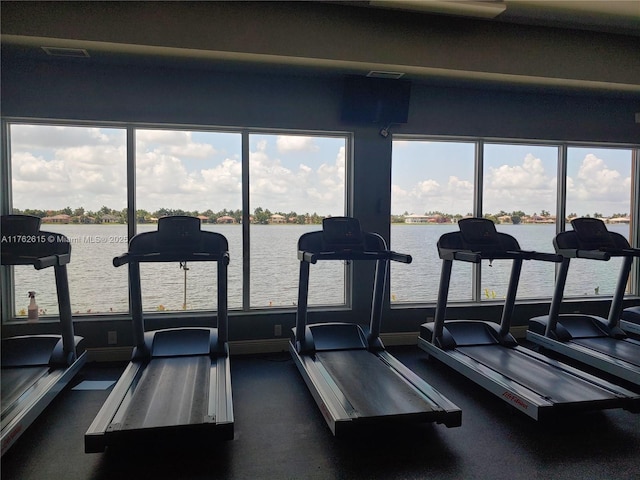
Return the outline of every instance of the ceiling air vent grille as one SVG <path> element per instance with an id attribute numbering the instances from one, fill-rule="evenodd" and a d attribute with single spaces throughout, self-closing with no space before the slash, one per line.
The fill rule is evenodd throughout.
<path id="1" fill-rule="evenodd" d="M 42 48 L 48 55 L 53 56 L 67 57 L 82 58 L 89 58 L 90 56 L 86 49 L 76 48 L 50 47 L 43 46 Z"/>
<path id="2" fill-rule="evenodd" d="M 379 78 L 394 79 L 398 79 L 405 75 L 401 72 L 381 71 L 370 71 L 366 76 L 368 77 Z"/>

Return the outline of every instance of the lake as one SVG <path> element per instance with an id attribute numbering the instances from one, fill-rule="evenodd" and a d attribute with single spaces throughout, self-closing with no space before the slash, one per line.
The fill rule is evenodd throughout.
<path id="1" fill-rule="evenodd" d="M 126 312 L 128 308 L 127 267 L 113 268 L 112 258 L 127 251 L 126 225 L 100 225 L 42 225 L 44 230 L 66 235 L 72 243 L 72 255 L 68 271 L 73 314 Z M 250 301 L 252 308 L 286 307 L 296 305 L 299 268 L 296 252 L 298 238 L 305 232 L 320 230 L 320 225 L 252 225 L 250 231 L 251 252 Z M 391 225 L 391 249 L 413 255 L 413 264 L 392 263 L 390 287 L 392 302 L 396 304 L 421 303 L 434 303 L 437 296 L 441 264 L 436 247 L 437 240 L 444 233 L 457 230 L 457 225 Z M 178 263 L 140 265 L 144 308 L 150 311 L 174 311 L 183 309 L 186 291 L 186 308 L 190 310 L 216 309 L 216 267 L 210 263 L 190 262 L 185 270 Z M 565 295 L 579 296 L 610 295 L 614 289 L 620 265 L 619 258 L 607 262 L 572 260 Z M 16 310 L 26 309 L 28 302 L 27 292 L 35 289 L 37 304 L 48 314 L 58 313 L 53 268 L 37 271 L 31 267 L 20 266 L 15 268 Z M 336 305 L 344 303 L 344 262 L 321 262 L 312 266 L 309 299 L 309 305 Z M 229 241 L 231 262 L 229 266 L 229 309 L 242 309 L 242 227 L 238 225 L 204 225 L 203 229 L 222 233 Z M 518 294 L 518 299 L 549 298 L 553 293 L 554 265 L 546 262 L 524 262 Z M 514 236 L 525 250 L 553 252 L 554 225 L 497 225 L 498 230 Z M 509 275 L 510 261 L 494 261 L 491 265 L 483 261 L 481 292 L 483 301 L 504 299 Z M 468 301 L 472 299 L 471 265 L 455 261 L 451 282 L 450 301 Z M 609 225 L 609 229 L 628 236 L 629 225 Z M 139 232 L 157 230 L 157 225 L 139 225 Z"/>

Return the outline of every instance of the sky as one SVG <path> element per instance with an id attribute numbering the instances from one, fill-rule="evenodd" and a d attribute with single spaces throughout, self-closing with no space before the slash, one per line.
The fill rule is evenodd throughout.
<path id="1" fill-rule="evenodd" d="M 126 133 L 124 129 L 12 124 L 11 129 L 12 189 L 13 205 L 18 208 L 58 209 L 83 207 L 95 211 L 104 206 L 118 210 L 126 208 Z M 239 133 L 156 130 L 136 130 L 136 188 L 137 208 L 153 212 L 163 207 L 193 211 L 241 209 L 242 162 L 241 137 Z M 345 179 L 345 139 L 341 137 L 319 137 L 252 133 L 249 138 L 250 162 L 250 210 L 261 207 L 272 211 L 344 215 Z M 470 142 L 444 142 L 395 140 L 393 144 L 392 171 L 392 214 L 423 213 L 430 211 L 466 214 L 471 212 L 473 203 L 475 145 Z M 554 146 L 494 144 L 485 143 L 483 212 L 493 213 L 521 210 L 528 214 L 555 211 L 558 148 Z M 569 147 L 568 152 L 567 212 L 581 215 L 629 213 L 631 180 L 631 150 Z"/>
<path id="2" fill-rule="evenodd" d="M 13 205 L 18 208 L 58 209 L 83 207 L 95 211 L 104 206 L 118 210 L 126 208 L 126 132 L 122 129 L 12 125 L 11 132 Z M 152 212 L 164 207 L 198 212 L 242 209 L 242 162 L 241 135 L 237 133 L 203 132 L 159 130 L 136 130 L 136 194 L 137 208 Z M 345 138 L 268 135 L 251 134 L 250 139 L 250 210 L 260 207 L 273 211 L 343 215 L 345 190 Z"/>
<path id="3" fill-rule="evenodd" d="M 430 211 L 466 214 L 473 210 L 475 149 L 473 143 L 402 140 L 394 142 L 392 162 L 392 214 L 408 213 L 423 214 Z M 483 212 L 488 213 L 522 211 L 528 214 L 540 214 L 543 210 L 555 215 L 556 208 L 558 147 L 552 146 L 487 144 L 484 149 L 483 192 Z M 570 147 L 568 151 L 567 180 L 567 212 L 582 215 L 598 213 L 609 216 L 615 213 L 629 213 L 630 205 L 632 153 L 630 149 L 582 148 Z"/>

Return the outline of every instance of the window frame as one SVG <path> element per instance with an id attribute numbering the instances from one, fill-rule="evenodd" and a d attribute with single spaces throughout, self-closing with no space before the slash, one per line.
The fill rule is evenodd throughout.
<path id="1" fill-rule="evenodd" d="M 345 139 L 345 177 L 343 207 L 344 215 L 351 215 L 352 193 L 353 132 L 344 131 L 270 128 L 230 127 L 190 124 L 84 121 L 6 117 L 2 117 L 1 124 L 2 159 L 0 166 L 2 177 L 0 188 L 0 213 L 4 215 L 12 212 L 13 208 L 10 132 L 11 125 L 34 125 L 56 127 L 115 128 L 126 130 L 126 145 L 127 229 L 128 237 L 132 238 L 137 232 L 136 217 L 136 134 L 138 130 L 156 130 L 187 131 L 240 134 L 242 177 L 241 202 L 243 215 L 242 230 L 242 277 L 242 308 L 232 310 L 239 313 L 280 312 L 288 312 L 295 311 L 295 307 L 280 306 L 272 307 L 251 307 L 250 302 L 250 193 L 250 154 L 249 141 L 250 135 L 285 135 Z M 1 269 L 0 275 L 2 302 L 1 312 L 3 325 L 19 323 L 24 319 L 15 315 L 16 305 L 13 277 L 13 267 Z M 346 264 L 344 270 L 344 293 L 345 303 L 327 306 L 316 305 L 309 308 L 313 310 L 349 310 L 352 306 L 352 269 L 350 264 Z M 130 299 L 127 311 L 104 315 L 73 314 L 76 320 L 93 320 L 97 318 L 116 318 L 130 315 Z M 191 315 L 197 317 L 205 317 L 209 311 L 176 312 L 163 313 L 147 312 L 150 317 L 160 316 L 164 318 Z"/>
<path id="2" fill-rule="evenodd" d="M 556 234 L 566 230 L 566 223 L 560 219 L 566 219 L 567 169 L 569 148 L 627 149 L 631 150 L 631 173 L 630 224 L 640 227 L 640 144 L 598 142 L 560 141 L 534 139 L 491 137 L 455 136 L 404 134 L 394 134 L 392 141 L 464 142 L 475 143 L 473 210 L 473 216 L 483 216 L 484 163 L 485 145 L 524 145 L 557 147 L 558 153 L 556 184 L 556 219 L 555 226 Z M 474 304 L 491 304 L 491 301 L 482 301 L 481 274 L 481 266 L 474 264 L 472 268 L 472 300 L 452 302 L 457 305 Z M 630 291 L 627 295 L 631 297 L 640 297 L 640 262 L 636 261 L 629 278 Z M 418 306 L 434 306 L 436 302 L 405 301 L 400 303 L 391 303 L 391 309 L 406 309 Z M 640 249 L 640 233 L 635 238 L 632 234 L 629 240 L 632 247 Z M 518 302 L 534 303 L 541 300 L 545 301 L 550 298 L 545 297 L 540 299 L 535 298 L 518 300 Z M 579 300 L 588 297 L 570 296 L 570 300 Z M 603 298 L 610 298 L 610 295 L 603 295 Z M 632 233 L 639 230 L 631 228 Z"/>

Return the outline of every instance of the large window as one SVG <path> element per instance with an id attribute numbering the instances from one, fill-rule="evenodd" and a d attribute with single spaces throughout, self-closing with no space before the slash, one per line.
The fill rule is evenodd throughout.
<path id="1" fill-rule="evenodd" d="M 391 267 L 391 302 L 433 303 L 437 296 L 440 269 L 436 248 L 437 239 L 446 231 L 457 230 L 456 221 L 465 216 L 482 216 L 495 222 L 497 230 L 514 236 L 522 249 L 553 253 L 553 239 L 557 232 L 571 228 L 568 222 L 575 216 L 593 216 L 603 218 L 608 228 L 630 239 L 634 228 L 632 178 L 633 148 L 582 147 L 553 144 L 507 143 L 480 139 L 458 142 L 435 139 L 400 137 L 393 141 L 391 209 L 392 214 L 391 239 L 394 250 L 412 253 L 415 263 L 403 269 Z M 453 301 L 501 301 L 505 298 L 511 261 L 494 261 L 475 268 L 458 261 L 454 267 L 449 299 Z M 614 290 L 620 266 L 619 258 L 606 262 L 572 260 L 564 296 L 610 295 Z M 552 262 L 524 262 L 518 293 L 518 298 L 549 298 L 553 293 L 556 266 Z M 556 214 L 560 204 L 563 215 Z"/>
<path id="2" fill-rule="evenodd" d="M 36 215 L 42 218 L 41 230 L 67 235 L 72 245 L 71 262 L 68 266 L 72 311 L 77 314 L 124 312 L 128 310 L 126 269 L 115 270 L 111 263 L 114 256 L 126 250 L 127 243 L 126 216 L 127 183 L 126 174 L 126 130 L 117 128 L 102 128 L 14 124 L 10 126 L 10 158 L 13 213 Z M 32 267 L 20 266 L 14 268 L 13 288 L 16 314 L 18 318 L 25 318 L 29 291 L 35 291 L 37 303 L 42 314 L 58 314 L 58 309 L 53 269 L 36 270 Z"/>
<path id="3" fill-rule="evenodd" d="M 632 206 L 632 167 L 633 153 L 631 149 L 596 148 L 584 147 L 569 147 L 567 151 L 567 200 L 566 205 L 568 221 L 577 216 L 585 216 L 601 218 L 606 222 L 609 230 L 622 234 L 629 240 L 632 228 L 639 228 L 631 222 Z M 610 295 L 613 293 L 621 266 L 621 258 L 614 258 L 606 262 L 580 259 L 572 260 L 565 288 L 565 294 L 584 296 Z"/>
<path id="4" fill-rule="evenodd" d="M 10 211 L 41 216 L 44 229 L 67 235 L 73 244 L 69 275 L 73 313 L 85 315 L 128 312 L 127 267 L 113 268 L 112 258 L 126 252 L 129 235 L 157 229 L 157 218 L 168 215 L 188 215 L 200 217 L 203 229 L 222 233 L 230 243 L 229 308 L 236 309 L 293 307 L 297 300 L 298 263 L 296 251 L 297 240 L 304 232 L 321 229 L 322 217 L 346 215 L 345 155 L 348 138 L 344 135 L 295 134 L 165 128 L 31 125 L 9 123 L 11 188 Z M 216 270 L 212 264 L 195 262 L 184 264 L 141 264 L 143 307 L 148 312 L 172 312 L 216 309 Z M 29 291 L 34 291 L 43 315 L 58 313 L 53 271 L 16 266 L 11 280 L 14 305 L 11 318 L 26 318 Z M 335 261 L 316 267 L 310 288 L 309 305 L 345 305 L 345 266 Z"/>
<path id="5" fill-rule="evenodd" d="M 250 303 L 252 307 L 292 307 L 297 301 L 299 263 L 297 256 L 297 241 L 303 233 L 321 228 L 320 221 L 325 216 L 345 216 L 345 163 L 346 137 L 330 137 L 272 134 L 250 134 L 250 212 L 252 216 L 250 232 L 251 249 L 250 266 Z M 310 279 L 309 303 L 318 305 L 345 304 L 344 266 L 339 262 L 321 262 L 315 266 Z"/>
<path id="6" fill-rule="evenodd" d="M 412 254 L 413 260 L 411 265 L 391 266 L 391 303 L 414 302 L 434 302 L 437 298 L 441 264 L 435 244 L 442 234 L 457 230 L 457 221 L 465 216 L 472 216 L 474 209 L 474 171 L 476 146 L 470 142 L 425 141 L 418 140 L 400 140 L 393 143 L 392 165 L 391 234 L 391 246 L 394 251 Z M 471 264 L 456 264 L 452 274 L 449 297 L 458 301 L 472 300 Z"/>
<path id="7" fill-rule="evenodd" d="M 240 133 L 189 131 L 183 130 L 137 129 L 135 133 L 136 147 L 135 163 L 136 167 L 136 221 L 138 233 L 157 229 L 157 218 L 168 215 L 187 215 L 200 217 L 202 229 L 215 231 L 224 235 L 228 240 L 230 254 L 228 308 L 242 308 L 242 242 L 241 238 L 242 202 L 242 139 Z M 143 308 L 150 311 L 207 310 L 217 309 L 215 292 L 217 281 L 215 266 L 208 262 L 192 262 L 187 264 L 148 263 L 141 265 L 141 283 L 143 295 Z"/>
<path id="8" fill-rule="evenodd" d="M 483 172 L 482 211 L 484 216 L 493 220 L 498 231 L 515 237 L 522 249 L 543 252 L 553 252 L 552 240 L 555 235 L 557 187 L 556 178 L 557 174 L 558 146 L 548 146 L 520 144 L 485 143 L 483 151 Z M 544 262 L 525 261 L 522 266 L 521 277 L 527 280 L 520 282 L 517 294 L 518 298 L 549 298 L 553 292 L 555 264 Z M 512 261 L 498 260 L 491 263 L 490 268 L 486 262 L 481 266 L 481 298 L 485 300 L 504 299 L 508 285 L 509 273 Z"/>

